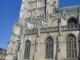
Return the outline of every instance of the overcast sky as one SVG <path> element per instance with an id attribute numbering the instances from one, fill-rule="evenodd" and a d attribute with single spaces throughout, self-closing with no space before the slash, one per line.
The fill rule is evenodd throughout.
<path id="1" fill-rule="evenodd" d="M 12 28 L 14 21 L 18 21 L 18 18 L 21 4 L 21 0 L 0 0 L 0 47 L 6 49 L 7 48 L 7 44 L 10 39 L 12 31 Z M 70 6 L 80 5 L 80 0 L 59 0 L 59 7 L 63 7 Z"/>

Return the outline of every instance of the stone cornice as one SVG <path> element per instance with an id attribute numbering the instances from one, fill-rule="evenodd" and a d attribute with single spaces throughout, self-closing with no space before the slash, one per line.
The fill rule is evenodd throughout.
<path id="1" fill-rule="evenodd" d="M 61 31 L 72 31 L 79 30 L 79 25 L 73 25 L 69 26 L 61 26 Z M 58 26 L 54 27 L 41 28 L 40 31 L 42 33 L 47 33 L 50 32 L 48 33 L 53 32 L 58 32 Z M 25 30 L 25 34 L 37 34 L 38 33 L 38 29 L 34 29 L 30 30 Z"/>

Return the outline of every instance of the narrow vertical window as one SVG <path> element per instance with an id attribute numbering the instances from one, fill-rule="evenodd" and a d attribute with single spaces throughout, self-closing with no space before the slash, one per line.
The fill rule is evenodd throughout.
<path id="1" fill-rule="evenodd" d="M 45 9 L 44 11 L 45 15 L 45 19 L 46 17 L 46 12 L 47 4 L 47 0 L 45 0 Z"/>
<path id="2" fill-rule="evenodd" d="M 48 37 L 46 41 L 46 59 L 53 59 L 53 39 L 50 37 Z"/>
<path id="3" fill-rule="evenodd" d="M 24 59 L 29 59 L 30 53 L 30 43 L 31 42 L 27 41 L 26 40 L 25 47 Z"/>
<path id="4" fill-rule="evenodd" d="M 67 43 L 66 41 L 67 47 L 67 58 L 77 58 L 77 51 L 76 40 L 75 36 L 73 34 L 69 34 L 67 37 Z"/>

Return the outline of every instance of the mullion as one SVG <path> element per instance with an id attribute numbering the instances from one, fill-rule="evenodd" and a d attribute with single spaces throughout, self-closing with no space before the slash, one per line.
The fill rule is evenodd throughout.
<path id="1" fill-rule="evenodd" d="M 68 39 L 67 39 L 67 57 L 72 58 L 76 57 L 77 54 L 76 55 L 77 51 L 76 51 L 76 40 L 75 37 L 70 35 L 68 36 Z M 68 56 L 69 54 L 70 56 Z M 69 52 L 68 52 L 69 49 Z M 70 52 L 70 53 L 69 52 Z"/>
<path id="2" fill-rule="evenodd" d="M 51 59 L 51 42 L 49 42 L 49 59 Z"/>
<path id="3" fill-rule="evenodd" d="M 49 38 L 51 37 L 47 38 L 46 45 L 46 59 L 52 59 L 53 57 L 53 42 L 51 38 Z"/>
<path id="4" fill-rule="evenodd" d="M 24 52 L 25 56 L 24 54 L 24 59 L 29 59 L 30 51 L 30 43 L 28 42 L 26 42 L 25 47 L 25 54 Z"/>
<path id="5" fill-rule="evenodd" d="M 51 60 L 53 57 L 53 44 L 51 44 Z"/>

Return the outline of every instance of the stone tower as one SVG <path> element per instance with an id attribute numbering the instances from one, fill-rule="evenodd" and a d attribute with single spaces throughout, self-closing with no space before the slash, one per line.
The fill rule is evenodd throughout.
<path id="1" fill-rule="evenodd" d="M 32 23 L 32 21 L 28 21 L 30 18 L 35 20 L 37 18 L 38 19 L 41 15 L 43 19 L 47 17 L 52 13 L 53 13 L 53 9 L 57 8 L 58 6 L 58 0 L 49 0 L 51 1 L 47 0 L 22 0 L 22 2 L 20 12 L 19 19 L 19 23 L 23 24 L 24 23 L 25 23 L 25 19 L 28 23 Z M 22 23 L 22 22 L 23 22 L 23 23 Z"/>
<path id="2" fill-rule="evenodd" d="M 9 40 L 7 52 L 8 53 L 7 60 L 37 60 L 77 60 L 77 56 L 78 57 L 80 58 L 80 54 L 78 54 L 80 50 L 79 49 L 78 42 L 76 42 L 80 40 L 79 35 L 80 37 L 80 22 L 79 24 L 80 20 L 80 6 L 73 6 L 61 8 L 58 7 L 59 3 L 59 1 L 57 0 L 22 0 L 21 8 L 20 11 L 19 18 L 18 22 L 14 22 L 13 29 L 10 41 Z"/>

